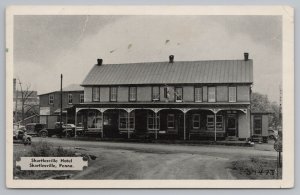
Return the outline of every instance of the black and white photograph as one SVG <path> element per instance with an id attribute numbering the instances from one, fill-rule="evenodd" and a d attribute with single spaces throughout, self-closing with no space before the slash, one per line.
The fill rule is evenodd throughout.
<path id="1" fill-rule="evenodd" d="M 7 9 L 7 44 L 6 48 L 7 72 L 7 157 L 7 183 L 8 187 L 37 188 L 53 187 L 66 188 L 61 184 L 70 184 L 68 188 L 104 188 L 197 188 L 258 187 L 287 188 L 293 186 L 294 115 L 293 60 L 293 9 L 289 7 L 189 7 L 182 6 L 140 7 L 96 7 L 45 7 L 15 6 Z"/>

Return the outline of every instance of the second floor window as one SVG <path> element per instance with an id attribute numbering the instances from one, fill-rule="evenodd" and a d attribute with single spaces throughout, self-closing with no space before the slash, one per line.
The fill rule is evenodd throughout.
<path id="1" fill-rule="evenodd" d="M 155 100 L 153 101 L 158 100 L 160 99 L 159 87 L 157 86 L 153 86 L 152 89 L 152 100 Z"/>
<path id="2" fill-rule="evenodd" d="M 214 87 L 208 87 L 208 102 L 216 102 L 216 88 Z"/>
<path id="3" fill-rule="evenodd" d="M 194 99 L 195 97 L 195 102 L 202 102 L 202 88 L 200 87 L 195 87 L 194 94 L 195 92 L 194 96 L 195 95 Z"/>
<path id="4" fill-rule="evenodd" d="M 49 96 L 49 104 L 54 104 L 54 96 L 55 95 L 51 94 Z"/>
<path id="5" fill-rule="evenodd" d="M 183 89 L 180 87 L 176 88 L 175 89 L 175 101 L 178 102 L 182 102 L 183 98 Z"/>
<path id="6" fill-rule="evenodd" d="M 72 94 L 68 94 L 68 104 L 72 104 L 73 102 L 73 98 Z"/>
<path id="7" fill-rule="evenodd" d="M 137 97 L 136 99 L 137 95 L 137 88 L 135 87 L 129 87 L 129 101 L 136 101 Z"/>
<path id="8" fill-rule="evenodd" d="M 80 94 L 80 103 L 84 103 L 84 94 Z"/>
<path id="9" fill-rule="evenodd" d="M 117 87 L 111 87 L 110 90 L 110 101 L 114 101 L 113 102 L 117 101 Z"/>
<path id="10" fill-rule="evenodd" d="M 100 88 L 98 87 L 93 87 L 92 90 L 92 101 L 96 102 L 99 101 L 100 101 Z"/>
<path id="11" fill-rule="evenodd" d="M 230 87 L 228 88 L 229 90 L 229 102 L 236 102 L 236 87 Z"/>

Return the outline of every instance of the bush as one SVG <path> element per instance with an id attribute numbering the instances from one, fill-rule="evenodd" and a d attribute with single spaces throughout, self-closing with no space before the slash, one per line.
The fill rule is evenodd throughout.
<path id="1" fill-rule="evenodd" d="M 74 151 L 64 149 L 60 146 L 56 147 L 49 143 L 45 141 L 40 141 L 36 143 L 33 143 L 31 149 L 26 156 L 43 157 L 61 157 L 70 156 L 74 156 Z"/>

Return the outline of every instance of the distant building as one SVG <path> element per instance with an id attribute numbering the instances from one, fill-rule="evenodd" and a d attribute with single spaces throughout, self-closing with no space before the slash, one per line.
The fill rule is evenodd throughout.
<path id="1" fill-rule="evenodd" d="M 63 102 L 62 103 L 63 122 L 66 123 L 74 123 L 74 112 L 68 112 L 68 108 L 72 107 L 75 104 L 79 104 L 84 102 L 84 94 L 83 87 L 77 84 L 72 84 L 68 86 L 63 88 L 62 97 Z M 47 121 L 46 116 L 53 115 L 60 115 L 61 101 L 60 91 L 59 90 L 57 91 L 53 91 L 48 93 L 42 94 L 39 95 L 40 103 L 40 119 L 41 123 L 46 123 Z"/>
<path id="2" fill-rule="evenodd" d="M 102 64 L 102 59 L 98 59 L 98 63 L 93 67 L 84 80 L 82 84 L 84 88 L 84 103 L 74 105 L 76 112 L 75 119 L 77 123 L 82 123 L 86 130 L 101 133 L 103 137 L 112 137 L 124 134 L 129 137 L 133 135 L 149 135 L 156 138 L 163 137 L 172 137 L 176 139 L 201 138 L 205 139 L 230 138 L 245 140 L 251 136 L 250 119 L 250 106 L 251 86 L 253 82 L 253 60 L 248 59 L 248 53 L 244 53 L 244 59 L 238 60 L 183 61 L 174 61 L 174 56 L 170 56 L 168 62 L 153 62 L 122 64 Z M 81 115 L 79 119 L 76 114 Z"/>

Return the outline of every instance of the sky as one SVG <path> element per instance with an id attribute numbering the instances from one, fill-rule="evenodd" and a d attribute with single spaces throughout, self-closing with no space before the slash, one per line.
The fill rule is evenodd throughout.
<path id="1" fill-rule="evenodd" d="M 223 60 L 243 59 L 243 52 L 249 52 L 249 58 L 253 60 L 254 74 L 253 92 L 258 92 L 267 95 L 271 101 L 279 102 L 279 87 L 282 82 L 282 21 L 281 16 L 147 16 L 29 16 L 18 15 L 14 17 L 14 77 L 20 79 L 23 85 L 30 85 L 33 90 L 37 90 L 39 94 L 60 90 L 60 74 L 64 75 L 63 86 L 75 83 L 80 84 L 97 61 L 97 58 L 103 58 L 103 64 L 146 62 L 168 61 L 168 55 L 175 55 L 175 61 Z"/>

